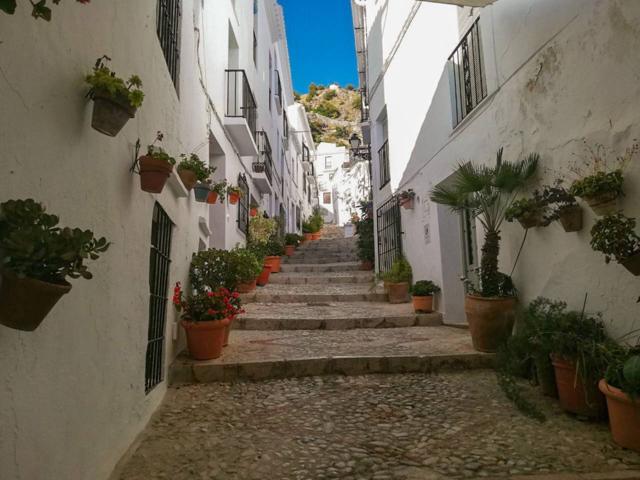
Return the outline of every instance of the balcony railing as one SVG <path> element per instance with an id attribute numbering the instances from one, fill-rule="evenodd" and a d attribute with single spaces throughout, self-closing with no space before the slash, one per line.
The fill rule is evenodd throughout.
<path id="1" fill-rule="evenodd" d="M 458 125 L 487 95 L 487 90 L 478 17 L 449 58 L 453 76 L 452 80 L 453 88 L 454 126 Z"/>
<path id="2" fill-rule="evenodd" d="M 252 167 L 254 172 L 259 173 L 265 173 L 266 176 L 270 184 L 273 185 L 273 172 L 272 149 L 267 134 L 263 131 L 259 131 L 256 138 L 259 154 L 258 160 L 253 163 Z"/>
<path id="3" fill-rule="evenodd" d="M 389 145 L 387 139 L 378 151 L 379 165 L 379 170 L 380 184 L 379 188 L 382 189 L 390 180 L 389 150 Z"/>
<path id="4" fill-rule="evenodd" d="M 244 70 L 226 70 L 227 89 L 226 112 L 226 117 L 245 118 L 252 134 L 256 139 L 257 109 L 257 105 Z"/>
<path id="5" fill-rule="evenodd" d="M 275 98 L 277 108 L 278 107 L 279 111 L 281 111 L 283 106 L 283 94 L 282 85 L 279 72 L 277 70 L 276 73 Z"/>

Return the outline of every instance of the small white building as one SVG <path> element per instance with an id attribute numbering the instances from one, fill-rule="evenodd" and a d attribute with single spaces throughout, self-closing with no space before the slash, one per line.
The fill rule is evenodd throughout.
<path id="1" fill-rule="evenodd" d="M 477 266 L 482 238 L 482 227 L 428 200 L 431 189 L 447 180 L 460 162 L 493 163 L 498 149 L 503 146 L 505 158 L 514 160 L 534 151 L 541 155 L 541 169 L 533 187 L 551 183 L 559 176 L 574 180 L 569 164 L 584 161 L 584 143 L 604 145 L 614 158 L 640 137 L 638 121 L 638 60 L 628 54 L 640 48 L 640 2 L 629 0 L 499 0 L 484 8 L 458 7 L 427 2 L 358 0 L 352 2 L 364 102 L 365 129 L 370 131 L 373 166 L 377 269 L 385 269 L 400 252 L 407 256 L 413 266 L 415 279 L 429 278 L 443 286 L 440 307 L 449 323 L 464 322 L 464 290 L 460 278 Z M 587 293 L 589 311 L 602 311 L 614 334 L 630 332 L 638 315 L 638 280 L 617 263 L 606 264 L 601 254 L 590 249 L 590 230 L 596 218 L 587 208 L 582 232 L 567 234 L 556 224 L 530 231 L 513 275 L 523 305 L 540 295 L 567 301 L 572 308 L 580 309 Z M 510 274 L 523 241 L 524 230 L 517 224 L 502 226 L 500 268 Z M 627 216 L 639 217 L 640 165 L 636 160 L 625 172 L 625 197 L 620 206 Z M 397 194 L 410 188 L 416 193 L 415 209 L 398 209 Z M 451 0 L 458 5 L 480 5 L 472 0 Z"/>

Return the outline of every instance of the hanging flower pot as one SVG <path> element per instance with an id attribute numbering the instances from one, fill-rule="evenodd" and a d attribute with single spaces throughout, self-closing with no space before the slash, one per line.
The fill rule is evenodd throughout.
<path id="1" fill-rule="evenodd" d="M 101 133 L 113 137 L 117 135 L 130 119 L 134 118 L 137 109 L 131 106 L 126 97 L 114 97 L 103 91 L 96 91 L 92 96 L 94 102 L 91 127 Z"/>
<path id="2" fill-rule="evenodd" d="M 186 319 L 181 321 L 181 324 L 185 330 L 188 349 L 191 357 L 196 360 L 210 360 L 218 358 L 221 356 L 225 338 L 225 328 L 231 323 L 229 319 L 199 322 L 194 322 Z"/>
<path id="3" fill-rule="evenodd" d="M 53 284 L 29 278 L 19 278 L 6 270 L 2 275 L 0 287 L 0 323 L 11 328 L 24 331 L 33 331 L 39 326 L 63 295 L 67 294 L 72 288 L 69 283 L 59 284 Z"/>
<path id="4" fill-rule="evenodd" d="M 619 194 L 616 192 L 607 192 L 602 194 L 591 196 L 586 195 L 582 197 L 597 215 L 602 216 L 614 213 L 618 210 L 618 202 Z"/>
<path id="5" fill-rule="evenodd" d="M 411 210 L 414 209 L 414 198 L 411 197 L 400 201 L 400 205 L 405 209 Z"/>
<path id="6" fill-rule="evenodd" d="M 629 272 L 636 276 L 640 276 L 640 251 L 634 255 L 625 259 L 620 262 Z"/>
<path id="7" fill-rule="evenodd" d="M 181 160 L 177 168 L 178 173 L 186 189 L 190 192 L 199 182 L 204 183 L 208 183 L 208 178 L 215 170 L 215 168 L 211 168 L 200 159 L 197 154 L 193 153 L 191 155 L 181 154 Z"/>
<path id="8" fill-rule="evenodd" d="M 210 191 L 208 194 L 206 202 L 209 204 L 213 204 L 217 203 L 218 197 L 218 193 L 213 191 Z"/>
<path id="9" fill-rule="evenodd" d="M 249 293 L 254 290 L 256 289 L 256 285 L 257 279 L 252 280 L 254 281 L 249 282 L 239 283 L 237 286 L 236 290 L 240 293 Z"/>
<path id="10" fill-rule="evenodd" d="M 230 204 L 235 205 L 237 204 L 240 198 L 240 194 L 236 192 L 229 192 L 228 196 Z"/>
<path id="11" fill-rule="evenodd" d="M 258 208 L 251 208 L 250 211 L 250 216 L 253 217 L 257 216 L 258 214 Z"/>
<path id="12" fill-rule="evenodd" d="M 184 169 L 178 169 L 178 174 L 182 182 L 187 190 L 190 191 L 194 188 L 198 181 L 196 173 L 190 170 Z"/>
<path id="13" fill-rule="evenodd" d="M 194 188 L 194 193 L 196 201 L 202 203 L 206 202 L 210 192 L 210 188 L 208 184 L 204 183 L 197 183 Z"/>
<path id="14" fill-rule="evenodd" d="M 543 221 L 543 215 L 539 212 L 531 212 L 523 215 L 517 219 L 521 226 L 526 229 L 533 228 L 542 225 Z"/>
<path id="15" fill-rule="evenodd" d="M 162 192 L 167 181 L 173 170 L 173 166 L 165 160 L 150 155 L 146 155 L 139 158 L 141 189 L 146 192 L 158 194 Z"/>
<path id="16" fill-rule="evenodd" d="M 582 208 L 578 205 L 572 205 L 563 208 L 558 211 L 558 218 L 565 232 L 577 232 L 583 229 L 583 213 Z"/>
<path id="17" fill-rule="evenodd" d="M 263 266 L 263 269 L 257 279 L 257 285 L 262 287 L 267 285 L 268 283 L 271 271 L 271 265 L 267 265 L 266 262 Z"/>
<path id="18" fill-rule="evenodd" d="M 413 209 L 414 207 L 415 192 L 411 189 L 404 191 L 399 194 L 399 205 L 406 209 Z"/>

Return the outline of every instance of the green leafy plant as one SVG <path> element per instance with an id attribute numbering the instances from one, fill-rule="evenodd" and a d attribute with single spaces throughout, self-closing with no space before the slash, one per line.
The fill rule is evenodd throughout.
<path id="1" fill-rule="evenodd" d="M 228 185 L 226 189 L 228 195 L 229 194 L 235 194 L 241 196 L 242 196 L 242 191 L 238 186 L 232 185 Z"/>
<path id="2" fill-rule="evenodd" d="M 519 191 L 529 182 L 536 173 L 539 161 L 539 154 L 531 154 L 525 159 L 513 163 L 502 160 L 503 149 L 499 149 L 494 166 L 476 165 L 469 163 L 461 164 L 455 172 L 452 187 L 440 185 L 431 191 L 431 200 L 439 204 L 447 205 L 455 212 L 467 212 L 474 218 L 479 220 L 485 230 L 485 239 L 482 249 L 480 272 L 480 285 L 471 285 L 471 290 L 485 297 L 495 297 L 500 296 L 513 289 L 507 288 L 511 282 L 504 277 L 508 277 L 499 271 L 498 262 L 500 247 L 500 229 L 505 217 L 505 211 L 510 207 Z"/>
<path id="3" fill-rule="evenodd" d="M 322 101 L 313 111 L 318 114 L 330 118 L 335 119 L 340 117 L 340 111 L 333 103 L 326 101 Z"/>
<path id="4" fill-rule="evenodd" d="M 557 179 L 553 185 L 545 185 L 542 190 L 538 190 L 534 193 L 534 197 L 538 199 L 546 207 L 545 212 L 545 226 L 554 221 L 558 220 L 563 213 L 569 210 L 577 208 L 578 204 L 574 195 L 562 185 L 563 180 Z"/>
<path id="5" fill-rule="evenodd" d="M 392 283 L 411 283 L 412 279 L 412 270 L 411 266 L 407 260 L 403 257 L 398 257 L 393 263 L 390 270 L 381 274 L 380 276 L 385 282 Z"/>
<path id="6" fill-rule="evenodd" d="M 88 95 L 91 99 L 99 94 L 128 105 L 133 108 L 138 108 L 142 105 L 144 98 L 144 94 L 142 90 L 142 81 L 137 75 L 133 75 L 126 81 L 116 75 L 105 63 L 112 60 L 106 55 L 97 60 L 92 73 L 85 77 L 86 82 L 91 86 Z"/>
<path id="7" fill-rule="evenodd" d="M 29 278 L 56 284 L 65 284 L 67 277 L 91 279 L 92 275 L 85 264 L 88 259 L 95 260 L 109 248 L 110 244 L 104 237 L 96 239 L 92 231 L 58 226 L 59 216 L 46 214 L 43 205 L 31 199 L 25 200 L 11 200 L 0 204 L 0 270 L 8 271 L 21 278 Z"/>
<path id="8" fill-rule="evenodd" d="M 591 247 L 596 251 L 602 252 L 605 256 L 606 263 L 608 263 L 613 259 L 620 263 L 627 259 L 640 253 L 640 237 L 635 233 L 636 221 L 634 218 L 625 217 L 621 212 L 613 215 L 609 215 L 602 218 L 592 227 L 591 234 Z"/>
<path id="9" fill-rule="evenodd" d="M 418 297 L 431 296 L 437 293 L 441 290 L 439 286 L 432 281 L 424 280 L 419 281 L 415 282 L 411 289 L 412 295 Z"/>
<path id="10" fill-rule="evenodd" d="M 231 251 L 230 262 L 233 270 L 235 270 L 237 282 L 242 283 L 252 282 L 260 273 L 262 269 L 262 261 L 255 252 L 248 248 L 237 247 Z"/>
<path id="11" fill-rule="evenodd" d="M 608 384 L 621 390 L 636 401 L 640 396 L 640 348 L 636 346 L 632 348 L 626 348 L 620 351 L 619 355 L 613 357 L 610 361 L 605 374 L 605 378 Z"/>
<path id="12" fill-rule="evenodd" d="M 324 224 L 324 219 L 319 208 L 315 207 L 311 216 L 308 221 L 308 227 L 312 230 L 308 233 L 315 233 L 319 232 L 322 228 Z"/>
<path id="13" fill-rule="evenodd" d="M 47 5 L 47 0 L 31 0 L 32 10 L 32 16 L 37 19 L 41 18 L 47 21 L 50 21 L 52 17 L 52 11 Z M 15 12 L 17 4 L 17 0 L 0 0 L 0 10 L 8 14 L 13 15 Z M 90 3 L 90 0 L 75 0 L 79 3 L 84 4 Z M 58 5 L 62 0 L 53 0 L 53 4 Z"/>
<path id="14" fill-rule="evenodd" d="M 337 96 L 337 92 L 334 90 L 328 90 L 324 92 L 322 96 L 323 100 L 328 101 L 332 100 L 333 99 Z"/>
<path id="15" fill-rule="evenodd" d="M 612 172 L 599 172 L 574 182 L 571 186 L 570 193 L 579 197 L 595 197 L 607 194 L 611 194 L 615 196 L 620 196 L 624 194 L 623 189 L 624 178 L 622 170 L 619 169 Z"/>
<path id="16" fill-rule="evenodd" d="M 352 99 L 351 104 L 352 108 L 358 110 L 361 108 L 362 104 L 362 98 L 360 94 L 359 93 L 355 95 L 354 95 Z"/>
<path id="17" fill-rule="evenodd" d="M 374 243 L 375 239 L 374 230 L 374 221 L 370 214 L 369 203 L 365 201 L 361 201 L 359 205 L 360 216 L 356 215 L 352 219 L 357 219 L 354 223 L 357 236 L 358 234 L 357 245 L 357 253 L 358 257 L 361 261 L 374 263 L 375 259 L 375 250 Z"/>
<path id="18" fill-rule="evenodd" d="M 531 198 L 527 198 L 516 200 L 510 205 L 505 212 L 505 220 L 508 222 L 512 222 L 515 220 L 523 220 L 529 218 L 539 217 L 542 222 L 545 211 L 545 207 L 539 198 L 535 197 Z"/>
<path id="19" fill-rule="evenodd" d="M 250 204 L 250 208 L 253 209 L 258 209 L 260 206 L 258 202 L 256 200 L 252 199 L 251 198 Z"/>
<path id="20" fill-rule="evenodd" d="M 228 185 L 226 180 L 223 180 L 219 182 L 212 182 L 210 185 L 210 191 L 218 194 L 218 197 L 221 203 L 224 203 L 224 200 L 227 193 L 227 185 Z"/>
<path id="21" fill-rule="evenodd" d="M 241 307 L 241 301 L 237 292 L 233 292 L 226 288 L 222 287 L 206 291 L 201 291 L 197 292 L 192 295 L 184 297 L 180 283 L 177 283 L 175 287 L 172 302 L 177 311 L 182 313 L 181 318 L 186 321 L 199 322 L 221 320 L 234 317 L 245 312 Z"/>
<path id="22" fill-rule="evenodd" d="M 265 245 L 265 251 L 267 256 L 280 256 L 284 255 L 285 251 L 284 247 L 284 243 L 277 235 L 273 235 Z"/>
<path id="23" fill-rule="evenodd" d="M 302 228 L 303 233 L 304 233 L 308 234 L 313 233 L 312 228 L 313 228 L 311 223 L 307 220 L 308 221 L 303 221 Z"/>
<path id="24" fill-rule="evenodd" d="M 297 247 L 300 243 L 302 238 L 298 235 L 294 233 L 286 233 L 284 241 L 285 241 L 285 245 L 289 245 L 288 246 L 292 245 Z"/>
<path id="25" fill-rule="evenodd" d="M 214 290 L 223 287 L 230 289 L 235 289 L 237 282 L 237 276 L 235 271 L 231 268 L 232 262 L 232 255 L 231 251 L 219 249 L 211 249 L 195 253 L 192 258 L 189 274 L 192 288 L 196 291 L 201 292 Z"/>
<path id="26" fill-rule="evenodd" d="M 276 220 L 263 217 L 265 216 L 259 215 L 251 218 L 249 222 L 249 237 L 252 244 L 264 244 L 268 242 L 271 237 L 275 234 L 277 228 L 277 224 Z"/>
<path id="27" fill-rule="evenodd" d="M 198 181 L 201 182 L 206 182 L 216 169 L 215 167 L 209 167 L 194 153 L 190 154 L 192 155 L 180 154 L 181 160 L 177 168 L 178 171 L 187 170 L 191 171 L 195 174 Z"/>

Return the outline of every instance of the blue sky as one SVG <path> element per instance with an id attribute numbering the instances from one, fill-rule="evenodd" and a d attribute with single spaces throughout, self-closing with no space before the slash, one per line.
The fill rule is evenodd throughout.
<path id="1" fill-rule="evenodd" d="M 338 83 L 343 86 L 350 83 L 357 86 L 358 82 L 350 4 L 350 0 L 278 0 L 284 9 L 294 89 L 302 93 L 307 92 L 309 83 L 323 84 Z"/>

